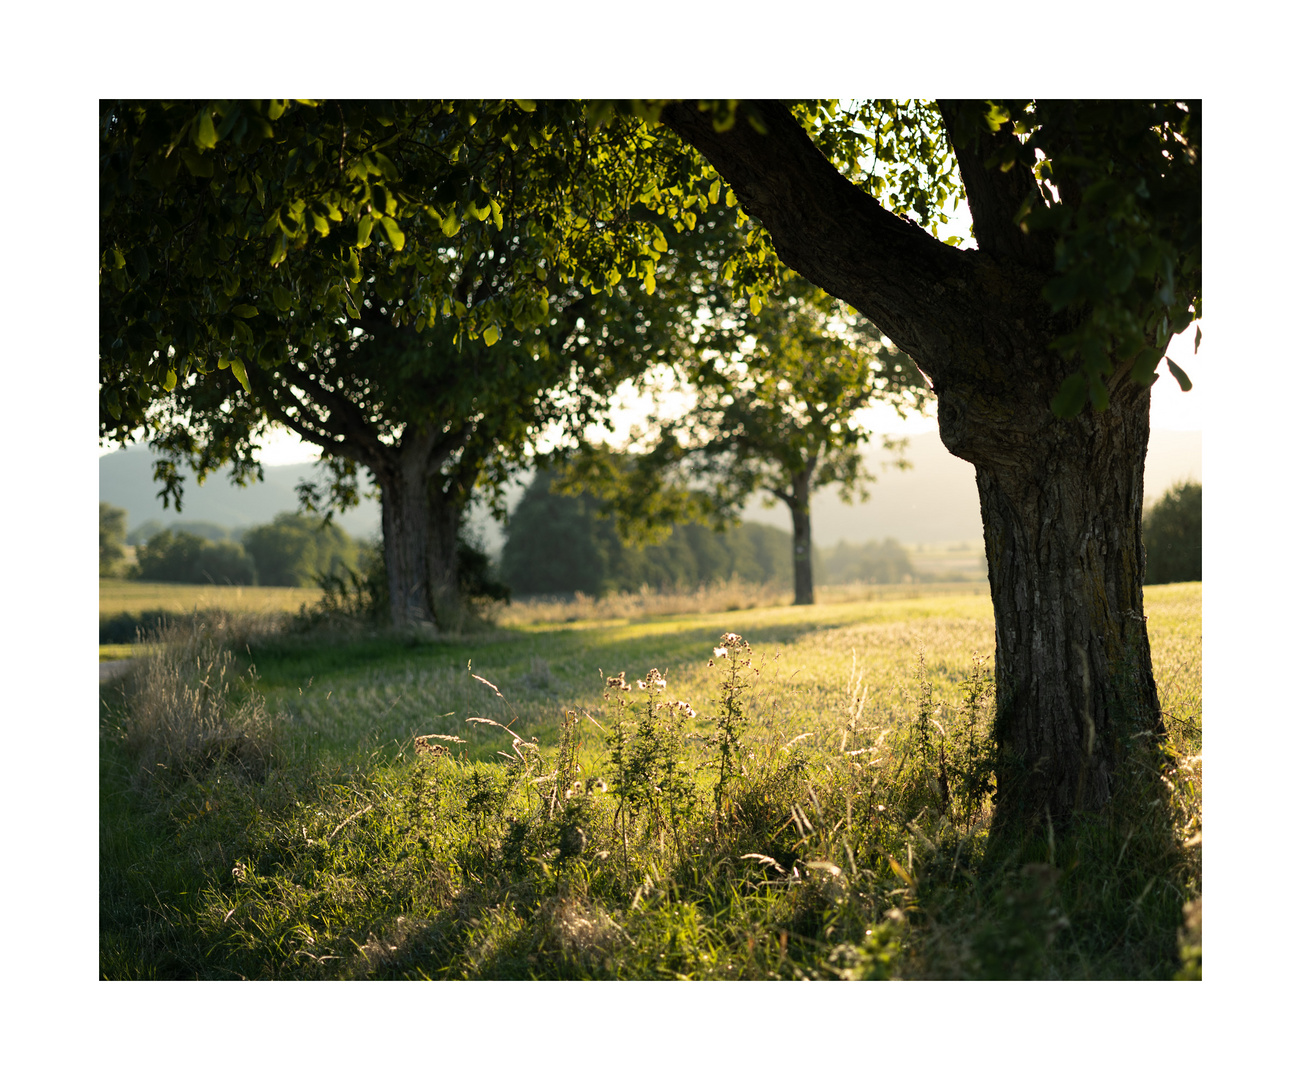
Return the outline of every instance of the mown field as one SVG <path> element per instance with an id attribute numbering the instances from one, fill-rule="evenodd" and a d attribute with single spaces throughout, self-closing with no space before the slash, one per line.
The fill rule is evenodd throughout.
<path id="1" fill-rule="evenodd" d="M 697 598 L 722 610 L 646 614 L 688 599 L 514 606 L 496 628 L 441 641 L 416 633 L 276 633 L 238 618 L 140 658 L 135 675 L 104 690 L 101 789 L 101 974 L 108 978 L 1099 978 L 1166 978 L 1201 970 L 1190 905 L 1200 897 L 1201 585 L 1155 586 L 1145 594 L 1155 668 L 1169 733 L 1160 755 L 1137 764 L 1131 793 L 1111 818 L 995 851 L 989 847 L 988 751 L 993 629 L 985 588 L 889 587 L 810 607 L 748 607 L 740 595 Z M 749 644 L 715 653 L 730 632 Z"/>

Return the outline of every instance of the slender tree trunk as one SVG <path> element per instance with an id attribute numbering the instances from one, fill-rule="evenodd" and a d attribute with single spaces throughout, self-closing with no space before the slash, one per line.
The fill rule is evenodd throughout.
<path id="1" fill-rule="evenodd" d="M 995 617 L 998 757 L 995 829 L 1031 827 L 1048 819 L 1064 825 L 1075 812 L 1102 809 L 1113 796 L 1120 758 L 1140 731 L 1162 731 L 1143 608 L 1144 555 L 1140 536 L 1150 391 L 1118 379 L 1106 413 L 1085 412 L 1073 420 L 1057 420 L 1046 407 L 1058 375 L 1054 371 L 1037 386 L 1024 387 L 1012 420 L 1005 399 L 992 411 L 988 399 L 963 387 L 939 391 L 941 435 L 951 451 L 975 464 Z"/>
<path id="2" fill-rule="evenodd" d="M 814 589 L 812 559 L 813 551 L 811 534 L 810 485 L 811 468 L 794 475 L 790 496 L 786 500 L 792 516 L 795 605 L 810 605 L 814 603 Z"/>

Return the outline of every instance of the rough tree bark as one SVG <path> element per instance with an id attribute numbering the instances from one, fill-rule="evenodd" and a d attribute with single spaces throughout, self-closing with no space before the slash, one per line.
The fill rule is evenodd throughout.
<path id="1" fill-rule="evenodd" d="M 1071 326 L 1041 298 L 1053 260 L 1043 241 L 1021 233 L 1011 222 L 1032 181 L 1020 170 L 1001 173 L 983 166 L 1001 136 L 985 135 L 957 151 L 980 250 L 952 249 L 886 209 L 844 177 L 823 157 L 783 105 L 759 103 L 765 134 L 742 120 L 727 132 L 716 132 L 709 116 L 688 103 L 665 108 L 662 121 L 704 155 L 727 180 L 747 212 L 764 222 L 782 259 L 802 275 L 861 311 L 914 359 L 937 393 L 941 437 L 949 451 L 975 465 L 995 616 L 998 753 L 995 829 L 1022 828 L 1049 818 L 1064 825 L 1076 811 L 1100 810 L 1110 801 L 1126 739 L 1134 730 L 1161 728 L 1143 609 L 1144 553 L 1139 539 L 1150 393 L 1129 382 L 1124 368 L 1111 380 L 1109 409 L 1057 420 L 1048 405 L 1070 369 L 1048 345 Z M 955 105 L 941 107 L 951 128 Z"/>

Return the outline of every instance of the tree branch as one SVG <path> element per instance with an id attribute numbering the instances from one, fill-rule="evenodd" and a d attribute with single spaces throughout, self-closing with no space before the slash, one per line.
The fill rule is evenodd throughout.
<path id="1" fill-rule="evenodd" d="M 968 288 L 980 255 L 946 246 L 916 225 L 885 210 L 874 198 L 848 180 L 823 156 L 785 106 L 777 102 L 758 102 L 753 108 L 767 130 L 763 135 L 742 117 L 729 131 L 716 132 L 710 115 L 699 110 L 693 101 L 666 105 L 660 119 L 681 138 L 701 152 L 731 186 L 746 212 L 764 223 L 782 260 L 809 280 L 861 311 L 933 376 L 948 363 L 954 331 L 965 333 L 967 327 L 953 327 L 952 289 Z"/>
<path id="2" fill-rule="evenodd" d="M 1013 222 L 1027 197 L 1041 204 L 1043 200 L 1031 172 L 1020 163 L 1005 171 L 985 164 L 1000 151 L 1006 151 L 1017 141 L 1010 124 L 1005 124 L 996 132 L 990 132 L 984 121 L 984 101 L 938 101 L 950 142 L 957 157 L 973 221 L 973 227 L 980 250 L 999 259 L 1011 258 L 1040 269 L 1051 269 L 1053 264 L 1052 240 L 1044 235 L 1027 235 Z"/>

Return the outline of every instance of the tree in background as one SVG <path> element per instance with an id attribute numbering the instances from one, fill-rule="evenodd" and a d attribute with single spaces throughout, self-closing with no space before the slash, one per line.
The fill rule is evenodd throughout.
<path id="1" fill-rule="evenodd" d="M 747 214 L 763 222 L 774 257 L 864 314 L 919 365 L 936 392 L 941 439 L 951 452 L 976 466 L 995 619 L 998 744 L 996 833 L 1100 810 L 1110 803 L 1132 730 L 1163 730 L 1143 611 L 1144 554 L 1140 536 L 1151 386 L 1170 340 L 1199 317 L 1201 308 L 1201 105 L 1193 101 L 1021 101 L 864 102 L 859 106 L 806 108 L 775 102 L 742 103 L 732 124 L 717 123 L 713 103 L 666 103 L 658 118 L 701 153 L 729 184 Z M 938 236 L 947 210 L 965 197 L 979 249 L 963 250 Z M 756 290 L 773 276 L 758 243 L 749 268 L 737 271 Z M 1168 360 L 1169 371 L 1187 389 L 1187 377 Z"/>
<path id="2" fill-rule="evenodd" d="M 113 577 L 120 573 L 126 557 L 125 546 L 127 516 L 126 511 L 101 501 L 99 505 L 99 568 L 101 577 Z"/>
<path id="3" fill-rule="evenodd" d="M 823 557 L 824 574 L 827 582 L 861 582 L 879 584 L 896 583 L 921 579 L 908 554 L 895 539 L 889 538 L 882 541 L 870 541 L 860 545 L 852 545 L 843 540 Z"/>
<path id="4" fill-rule="evenodd" d="M 1187 481 L 1172 486 L 1144 515 L 1142 534 L 1146 557 L 1146 584 L 1202 581 L 1202 487 L 1200 483 Z"/>
<path id="5" fill-rule="evenodd" d="M 660 421 L 655 441 L 644 454 L 623 458 L 620 468 L 599 460 L 599 449 L 578 458 L 570 468 L 569 485 L 585 484 L 612 501 L 624 523 L 646 519 L 646 511 L 637 501 L 669 484 L 704 485 L 701 499 L 682 501 L 683 510 L 734 521 L 755 491 L 786 504 L 791 514 L 793 579 L 796 605 L 814 603 L 813 543 L 810 501 L 816 489 L 838 483 L 843 502 L 867 498 L 875 477 L 866 470 L 862 453 L 871 434 L 857 415 L 872 403 L 891 403 L 901 414 L 922 407 L 926 386 L 914 363 L 883 343 L 874 327 L 842 302 L 787 271 L 763 307 L 716 307 L 709 313 L 719 328 L 713 340 L 735 342 L 735 352 L 705 349 L 681 363 L 678 372 L 694 402 L 682 418 Z M 901 450 L 905 440 L 886 440 L 887 449 Z M 622 499 L 613 489 L 618 484 L 630 489 Z"/>
<path id="6" fill-rule="evenodd" d="M 598 597 L 610 592 L 634 592 L 645 586 L 657 589 L 690 588 L 734 579 L 753 583 L 790 582 L 789 535 L 770 526 L 746 522 L 721 531 L 692 522 L 670 527 L 657 543 L 625 543 L 592 493 L 567 494 L 552 487 L 557 474 L 540 470 L 508 519 L 501 561 L 502 578 L 519 594 L 554 594 L 580 591 Z"/>
<path id="7" fill-rule="evenodd" d="M 156 519 L 151 518 L 132 529 L 127 537 L 127 543 L 137 546 L 143 544 L 166 528 L 170 528 L 174 532 L 185 532 L 211 540 L 239 540 L 238 530 L 211 522 L 180 519 L 168 525 Z"/>
<path id="8" fill-rule="evenodd" d="M 782 263 L 863 314 L 916 362 L 936 392 L 942 441 L 976 468 L 996 625 L 999 763 L 996 832 L 1108 806 L 1132 725 L 1162 730 L 1143 612 L 1142 473 L 1149 428 L 1149 389 L 1170 340 L 1201 312 L 1201 112 L 1200 101 L 1001 101 L 458 103 L 109 103 L 101 108 L 101 436 L 128 436 L 146 423 L 149 403 L 192 376 L 213 381 L 225 366 L 247 391 L 247 362 L 269 371 L 356 309 L 348 285 L 365 279 L 358 258 L 374 232 L 399 257 L 383 280 L 405 303 L 390 317 L 415 328 L 449 317 L 472 339 L 547 321 L 535 285 L 550 275 L 607 294 L 624 278 L 654 288 L 667 227 L 694 228 L 696 208 L 724 201 L 750 231 L 723 273 L 758 306 L 779 283 Z M 506 239 L 521 240 L 501 287 L 481 302 L 414 227 L 427 221 L 458 247 L 455 267 L 496 262 Z M 970 208 L 977 251 L 938 233 L 963 197 Z M 275 322 L 286 309 L 301 312 L 302 332 L 253 334 L 248 319 Z M 501 201 L 523 178 L 529 197 Z"/>
<path id="9" fill-rule="evenodd" d="M 453 624 L 459 601 L 460 526 L 476 488 L 495 506 L 502 481 L 545 431 L 579 432 L 610 406 L 616 386 L 655 358 L 694 313 L 653 292 L 655 264 L 669 246 L 660 227 L 610 201 L 611 167 L 664 153 L 653 140 L 591 129 L 578 104 L 379 102 L 345 103 L 226 102 L 214 104 L 105 102 L 102 109 L 101 435 L 124 440 L 148 423 L 164 495 L 180 498 L 179 464 L 188 461 L 200 477 L 230 461 L 238 482 L 260 475 L 255 446 L 270 426 L 287 428 L 323 450 L 330 483 L 301 489 L 307 508 L 347 507 L 355 501 L 358 468 L 370 471 L 380 492 L 391 620 Z"/>
<path id="10" fill-rule="evenodd" d="M 280 513 L 270 523 L 248 529 L 243 535 L 244 548 L 256 566 L 258 583 L 271 586 L 304 587 L 316 584 L 323 575 L 339 575 L 358 566 L 358 544 L 334 523 L 312 515 Z"/>
<path id="11" fill-rule="evenodd" d="M 153 535 L 144 545 L 137 548 L 137 563 L 135 576 L 142 580 L 181 583 L 231 585 L 255 585 L 259 583 L 258 573 L 253 560 L 239 543 L 224 540 L 212 541 L 189 532 L 166 529 Z"/>

